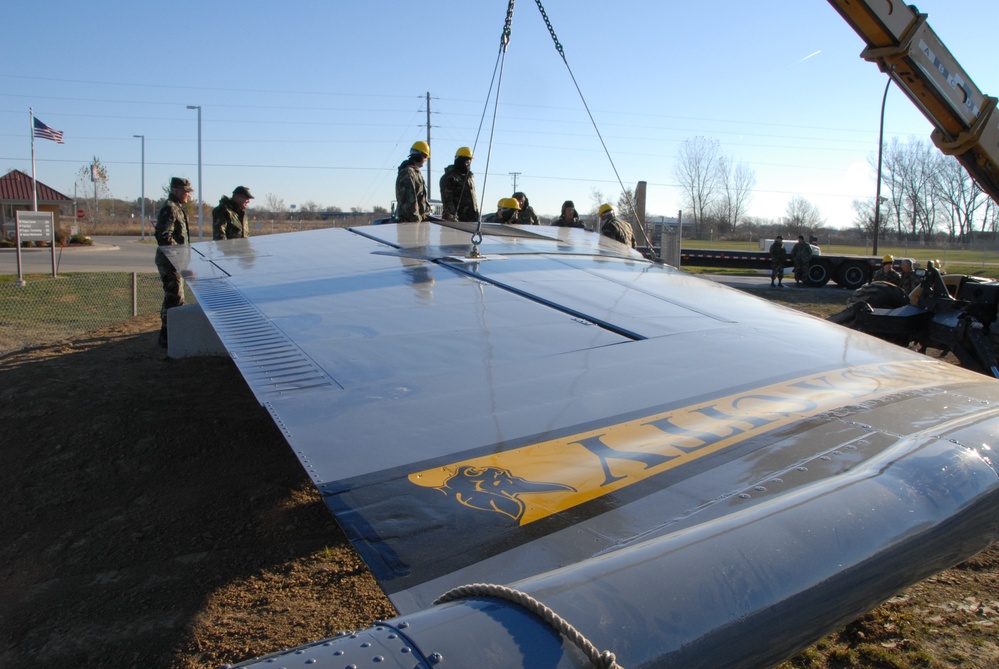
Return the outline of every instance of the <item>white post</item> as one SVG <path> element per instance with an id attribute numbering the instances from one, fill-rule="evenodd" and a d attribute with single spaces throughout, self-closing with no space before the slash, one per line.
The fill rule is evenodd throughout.
<path id="1" fill-rule="evenodd" d="M 141 233 L 141 238 L 145 240 L 145 206 L 144 187 L 145 183 L 144 170 L 145 166 L 144 151 L 144 135 L 133 135 L 134 138 L 140 138 L 141 142 L 141 221 L 140 225 Z"/>
<path id="2" fill-rule="evenodd" d="M 198 207 L 198 229 L 199 241 L 203 240 L 202 223 L 203 214 L 202 197 L 202 136 L 201 105 L 188 105 L 186 109 L 196 109 L 198 120 Z"/>

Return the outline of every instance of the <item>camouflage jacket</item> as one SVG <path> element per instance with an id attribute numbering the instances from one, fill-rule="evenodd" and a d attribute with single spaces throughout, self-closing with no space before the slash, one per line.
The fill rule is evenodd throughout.
<path id="1" fill-rule="evenodd" d="M 538 218 L 534 210 L 529 204 L 525 203 L 525 205 L 519 213 L 518 218 L 518 223 L 526 225 L 539 225 L 540 223 Z"/>
<path id="2" fill-rule="evenodd" d="M 557 218 L 552 221 L 551 225 L 558 227 L 581 228 L 585 228 L 584 224 L 580 220 L 578 215 L 577 215 L 568 220 L 562 217 Z"/>
<path id="3" fill-rule="evenodd" d="M 455 164 L 446 167 L 439 181 L 441 197 L 443 204 L 443 218 L 452 221 L 478 221 L 479 215 L 474 182 L 474 176 L 471 171 L 463 172 Z"/>
<path id="4" fill-rule="evenodd" d="M 512 225 L 519 223 L 518 217 L 519 213 L 516 209 L 506 209 L 504 211 L 506 216 L 504 219 L 504 214 L 499 211 L 490 214 L 483 218 L 483 222 L 506 224 Z"/>
<path id="5" fill-rule="evenodd" d="M 635 247 L 635 238 L 630 224 L 621 221 L 615 217 L 613 217 L 601 224 L 601 233 L 602 235 L 616 240 L 633 248 Z"/>
<path id="6" fill-rule="evenodd" d="M 212 211 L 213 231 L 213 240 L 220 240 L 241 238 L 249 236 L 246 211 L 238 209 L 234 201 L 230 197 L 224 196 L 220 199 L 218 206 Z"/>
<path id="7" fill-rule="evenodd" d="M 873 276 L 873 281 L 878 281 L 889 282 L 899 287 L 901 283 L 901 275 L 892 268 L 888 269 L 887 271 L 882 267 L 881 269 L 877 270 Z"/>
<path id="8" fill-rule="evenodd" d="M 170 245 L 181 245 L 189 243 L 189 226 L 187 214 L 183 204 L 170 195 L 157 214 L 157 220 L 154 233 L 159 246 Z"/>
<path id="9" fill-rule="evenodd" d="M 919 285 L 920 279 L 915 272 L 910 270 L 910 271 L 901 273 L 900 275 L 899 287 L 907 294 L 911 293 L 914 288 Z"/>
<path id="10" fill-rule="evenodd" d="M 774 241 L 769 250 L 771 258 L 771 268 L 782 268 L 786 266 L 787 254 L 782 242 Z"/>
<path id="11" fill-rule="evenodd" d="M 812 254 L 811 246 L 807 243 L 799 240 L 792 248 L 791 254 L 793 261 L 797 264 L 806 264 L 811 260 Z"/>
<path id="12" fill-rule="evenodd" d="M 425 184 L 421 171 L 412 161 L 408 159 L 399 166 L 395 190 L 397 206 L 396 213 L 398 220 L 402 222 L 417 222 L 425 220 L 429 214 L 429 207 Z"/>

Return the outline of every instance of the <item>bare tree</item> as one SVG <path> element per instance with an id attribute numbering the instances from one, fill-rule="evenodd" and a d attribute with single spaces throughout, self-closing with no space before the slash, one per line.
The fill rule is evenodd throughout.
<path id="1" fill-rule="evenodd" d="M 264 200 L 269 211 L 276 217 L 285 211 L 286 207 L 284 201 L 276 195 L 272 193 L 265 194 Z"/>
<path id="2" fill-rule="evenodd" d="M 321 206 L 313 200 L 309 200 L 300 206 L 300 211 L 311 214 L 317 213 L 321 211 Z"/>
<path id="3" fill-rule="evenodd" d="M 735 228 L 738 222 L 747 212 L 751 201 L 752 191 L 756 185 L 755 173 L 745 162 L 733 166 L 728 158 L 720 157 L 717 164 L 721 191 L 715 210 L 715 215 L 719 221 L 719 232 L 726 233 Z"/>
<path id="4" fill-rule="evenodd" d="M 674 171 L 675 177 L 683 191 L 685 207 L 690 212 L 693 219 L 695 236 L 701 236 L 703 220 L 718 196 L 720 187 L 718 166 L 719 154 L 719 144 L 717 140 L 710 140 L 700 136 L 686 139 L 681 144 Z"/>
<path id="5" fill-rule="evenodd" d="M 787 206 L 785 223 L 789 226 L 787 233 L 796 236 L 800 234 L 808 236 L 812 230 L 821 226 L 825 223 L 818 208 L 803 197 L 795 195 L 790 199 Z"/>
<path id="6" fill-rule="evenodd" d="M 854 224 L 857 230 L 866 238 L 872 238 L 876 236 L 880 239 L 884 239 L 887 232 L 893 224 L 892 208 L 882 202 L 881 213 L 877 217 L 879 229 L 875 232 L 876 213 L 875 208 L 875 198 L 862 199 L 855 199 L 852 204 L 855 213 Z"/>
<path id="7" fill-rule="evenodd" d="M 938 173 L 936 181 L 939 200 L 948 213 L 948 224 L 950 239 L 962 242 L 970 242 L 974 231 L 974 223 L 978 210 L 982 208 L 988 198 L 983 196 L 983 191 L 954 157 L 948 156 L 938 161 Z"/>
<path id="8" fill-rule="evenodd" d="M 884 148 L 883 173 L 885 182 L 889 188 L 891 205 L 894 210 L 899 237 L 906 234 L 914 240 L 920 236 L 929 237 L 933 235 L 936 219 L 936 206 L 934 201 L 938 166 L 940 159 L 938 152 L 926 142 L 912 139 L 905 145 L 896 138 Z"/>
<path id="9" fill-rule="evenodd" d="M 999 229 L 999 205 L 990 198 L 986 198 L 982 219 L 982 224 L 981 233 L 990 232 L 993 240 L 995 241 L 997 229 Z"/>

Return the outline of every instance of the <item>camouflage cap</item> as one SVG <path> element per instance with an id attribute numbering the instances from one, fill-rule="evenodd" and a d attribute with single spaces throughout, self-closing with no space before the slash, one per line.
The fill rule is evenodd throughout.
<path id="1" fill-rule="evenodd" d="M 244 186 L 239 186 L 234 189 L 232 196 L 234 197 L 240 195 L 245 197 L 248 199 L 254 199 L 248 188 Z"/>
<path id="2" fill-rule="evenodd" d="M 177 177 L 172 177 L 170 184 L 171 191 L 173 189 L 182 189 L 188 192 L 192 192 L 194 190 L 191 186 L 189 180 Z"/>

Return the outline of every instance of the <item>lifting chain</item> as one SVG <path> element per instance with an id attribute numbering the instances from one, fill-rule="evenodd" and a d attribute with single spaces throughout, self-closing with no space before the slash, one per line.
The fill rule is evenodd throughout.
<path id="1" fill-rule="evenodd" d="M 515 0 L 509 0 L 506 18 L 501 37 L 501 48 L 505 49 L 509 43 L 511 35 L 511 29 Z"/>
<path id="2" fill-rule="evenodd" d="M 565 59 L 565 55 L 561 44 L 558 39 L 553 27 L 541 2 L 541 0 L 536 0 L 537 5 L 552 38 L 556 49 L 564 61 Z M 512 0 L 511 2 L 511 8 L 512 6 Z"/>

